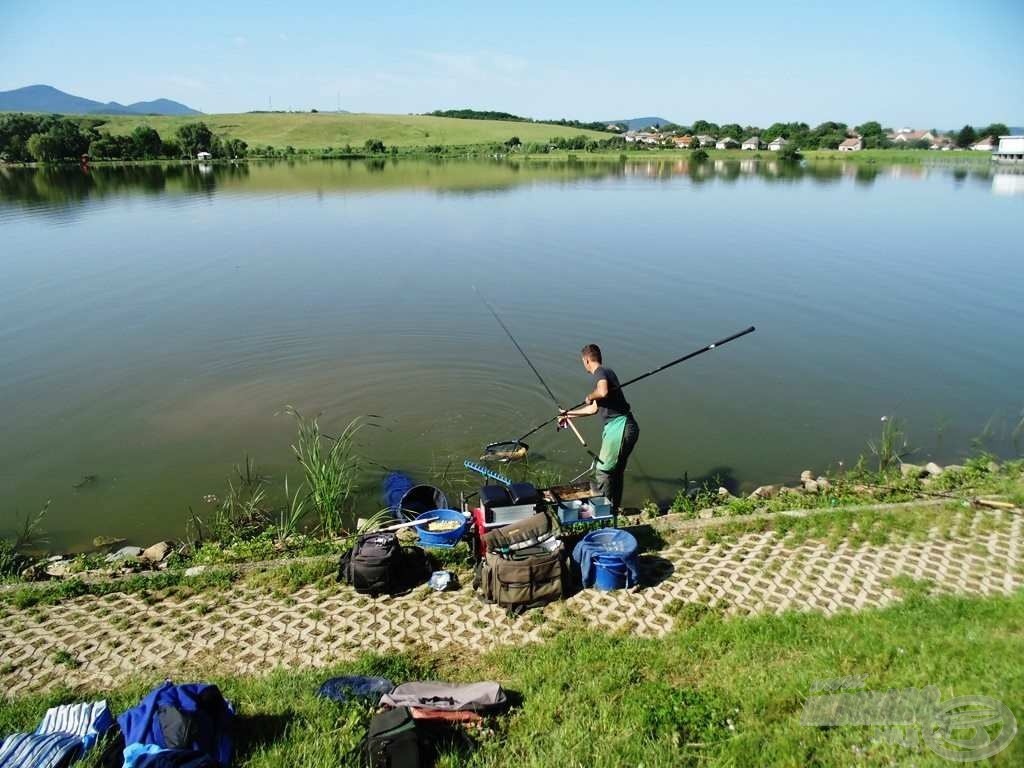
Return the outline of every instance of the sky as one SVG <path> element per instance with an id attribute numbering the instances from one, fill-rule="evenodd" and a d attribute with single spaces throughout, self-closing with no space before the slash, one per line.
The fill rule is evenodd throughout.
<path id="1" fill-rule="evenodd" d="M 0 91 L 40 83 L 95 100 L 129 102 L 165 97 L 209 113 L 267 109 L 312 109 L 401 114 L 452 108 L 494 109 L 531 117 L 605 120 L 654 115 L 685 124 L 698 119 L 766 126 L 775 121 L 841 121 L 854 125 L 874 118 L 890 127 L 955 128 L 966 123 L 1024 125 L 1024 0 L 844 2 L 623 3 L 591 2 L 443 3 L 341 2 L 176 1 L 163 3 L 0 0 Z"/>

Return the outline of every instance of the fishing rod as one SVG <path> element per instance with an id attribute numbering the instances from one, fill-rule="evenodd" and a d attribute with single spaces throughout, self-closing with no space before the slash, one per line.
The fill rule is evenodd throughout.
<path id="1" fill-rule="evenodd" d="M 563 410 L 556 397 L 540 373 L 492 306 L 474 284 L 473 289 L 512 342 L 546 391 L 557 409 Z M 589 449 L 585 440 L 574 424 L 569 419 L 566 424 L 573 432 L 582 445 L 593 458 L 597 458 Z"/>
<path id="2" fill-rule="evenodd" d="M 755 327 L 751 326 L 743 330 L 676 359 L 627 381 L 618 386 L 619 390 L 693 358 L 755 331 Z M 560 418 L 559 414 L 532 428 L 515 442 L 520 443 L 531 435 Z M 586 399 L 578 404 L 567 410 L 572 410 L 587 405 Z"/>

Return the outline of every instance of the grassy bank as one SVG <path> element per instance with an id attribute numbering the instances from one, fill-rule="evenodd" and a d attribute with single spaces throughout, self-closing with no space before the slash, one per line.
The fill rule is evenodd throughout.
<path id="1" fill-rule="evenodd" d="M 388 147 L 460 146 L 501 143 L 517 135 L 522 142 L 545 142 L 554 137 L 572 137 L 583 135 L 593 139 L 608 139 L 610 134 L 539 123 L 461 119 L 414 115 L 388 115 L 321 113 L 243 113 L 193 116 L 102 116 L 106 122 L 101 129 L 114 135 L 128 135 L 139 125 L 153 127 L 161 136 L 172 137 L 181 125 L 202 121 L 216 134 L 228 135 L 246 141 L 250 147 L 266 145 L 304 149 L 351 146 L 361 148 L 367 139 L 380 139 Z"/>
<path id="2" fill-rule="evenodd" d="M 697 605 L 680 606 L 676 629 L 663 639 L 647 640 L 596 633 L 582 622 L 567 625 L 557 638 L 542 645 L 496 651 L 483 656 L 419 655 L 366 656 L 328 671 L 290 672 L 279 670 L 260 678 L 214 677 L 241 715 L 236 766 L 342 766 L 364 731 L 371 712 L 365 706 L 339 706 L 314 696 L 319 682 L 334 674 L 380 674 L 398 682 L 419 679 L 462 681 L 494 679 L 521 696 L 521 703 L 480 735 L 473 754 L 445 753 L 439 766 L 643 766 L 766 765 L 778 766 L 949 765 L 921 743 L 916 727 L 900 729 L 901 745 L 878 729 L 861 726 L 822 728 L 800 725 L 800 712 L 816 681 L 862 675 L 867 691 L 938 686 L 942 702 L 959 695 L 986 695 L 1000 700 L 1019 716 L 1024 710 L 1024 669 L 1017 661 L 1024 650 L 1024 594 L 986 599 L 926 598 L 924 585 L 907 582 L 904 601 L 887 609 L 831 617 L 796 613 L 743 619 L 724 619 L 713 609 Z M 0 705 L 0 734 L 34 727 L 48 705 L 103 696 L 117 712 L 134 704 L 157 679 L 141 679 L 118 690 L 28 697 Z M 1010 766 L 1024 761 L 1024 739 L 1018 737 L 988 764 Z"/>

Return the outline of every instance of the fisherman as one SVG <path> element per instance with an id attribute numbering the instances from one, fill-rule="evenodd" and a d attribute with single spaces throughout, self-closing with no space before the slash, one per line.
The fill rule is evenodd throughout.
<path id="1" fill-rule="evenodd" d="M 613 370 L 603 366 L 601 349 L 596 344 L 588 344 L 581 349 L 581 360 L 584 367 L 593 377 L 594 388 L 585 398 L 586 405 L 580 408 L 560 412 L 559 421 L 560 426 L 567 426 L 570 419 L 600 414 L 604 422 L 600 454 L 595 463 L 594 491 L 608 497 L 616 511 L 620 510 L 626 465 L 639 437 L 639 428 L 621 389 L 618 378 Z"/>

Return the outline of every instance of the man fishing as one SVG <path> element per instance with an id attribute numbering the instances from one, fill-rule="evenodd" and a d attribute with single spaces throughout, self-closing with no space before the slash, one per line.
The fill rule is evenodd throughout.
<path id="1" fill-rule="evenodd" d="M 604 422 L 600 453 L 595 463 L 595 490 L 610 499 L 615 510 L 620 510 L 626 465 L 639 437 L 639 428 L 621 389 L 619 380 L 614 371 L 603 366 L 601 349 L 596 344 L 588 344 L 581 349 L 581 360 L 584 367 L 593 377 L 595 387 L 585 398 L 586 406 L 559 413 L 559 426 L 568 426 L 570 419 L 600 414 Z"/>

